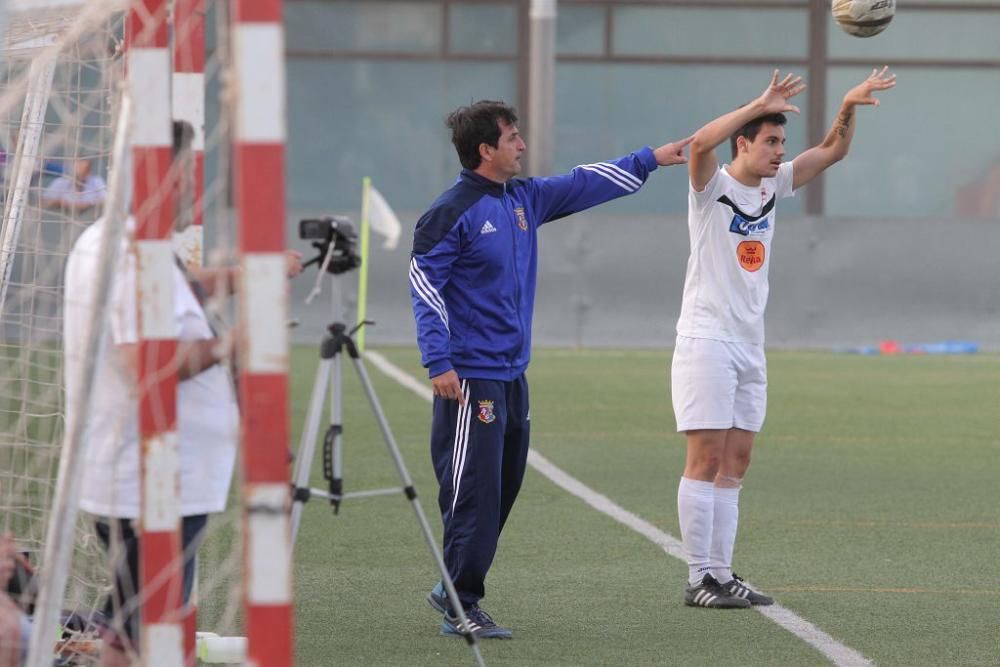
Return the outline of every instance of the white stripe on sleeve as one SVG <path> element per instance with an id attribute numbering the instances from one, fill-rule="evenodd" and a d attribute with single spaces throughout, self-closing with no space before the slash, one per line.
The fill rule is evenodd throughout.
<path id="1" fill-rule="evenodd" d="M 581 165 L 581 168 L 598 174 L 617 185 L 628 192 L 634 192 L 637 188 L 609 170 L 603 169 L 604 165 L 598 164 L 593 165 Z"/>
<path id="2" fill-rule="evenodd" d="M 627 181 L 633 183 L 637 189 L 642 186 L 642 180 L 633 174 L 615 164 L 608 162 L 596 163 L 608 169 L 612 172 L 618 174 Z"/>
<path id="3" fill-rule="evenodd" d="M 447 328 L 449 325 L 448 315 L 443 300 L 440 295 L 431 284 L 417 264 L 414 257 L 410 264 L 410 281 L 416 291 L 423 301 L 437 313 Z"/>

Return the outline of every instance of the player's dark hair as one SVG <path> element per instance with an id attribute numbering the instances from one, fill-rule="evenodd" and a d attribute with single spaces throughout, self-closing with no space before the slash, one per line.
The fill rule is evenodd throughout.
<path id="1" fill-rule="evenodd" d="M 445 125 L 452 130 L 452 141 L 462 166 L 468 169 L 477 169 L 481 162 L 479 147 L 484 143 L 497 148 L 501 132 L 499 121 L 503 120 L 508 125 L 517 124 L 517 117 L 515 108 L 500 101 L 481 100 L 469 106 L 460 107 L 448 115 Z"/>
<path id="2" fill-rule="evenodd" d="M 742 136 L 751 142 L 754 141 L 761 128 L 765 124 L 773 124 L 783 126 L 787 123 L 787 117 L 782 113 L 772 113 L 755 118 L 744 125 L 731 135 L 730 140 L 732 158 L 736 158 L 738 153 L 737 144 L 737 139 Z"/>

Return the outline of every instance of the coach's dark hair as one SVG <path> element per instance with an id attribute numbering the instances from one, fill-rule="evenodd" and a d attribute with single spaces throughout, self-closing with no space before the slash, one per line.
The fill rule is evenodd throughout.
<path id="1" fill-rule="evenodd" d="M 482 142 L 497 148 L 501 132 L 499 121 L 501 120 L 510 125 L 517 124 L 517 116 L 514 108 L 500 101 L 482 100 L 468 106 L 460 107 L 448 115 L 445 125 L 452 130 L 452 142 L 455 147 L 462 166 L 473 170 L 479 167 L 481 160 L 479 149 Z"/>
<path id="2" fill-rule="evenodd" d="M 172 121 L 172 155 L 176 158 L 182 151 L 190 149 L 193 142 L 194 134 L 194 128 L 190 122 L 179 120 Z"/>
<path id="3" fill-rule="evenodd" d="M 744 125 L 731 135 L 730 140 L 732 158 L 736 158 L 738 153 L 737 144 L 737 139 L 742 136 L 753 143 L 763 124 L 768 123 L 783 126 L 787 123 L 787 119 L 785 115 L 781 113 L 771 113 L 755 118 Z"/>

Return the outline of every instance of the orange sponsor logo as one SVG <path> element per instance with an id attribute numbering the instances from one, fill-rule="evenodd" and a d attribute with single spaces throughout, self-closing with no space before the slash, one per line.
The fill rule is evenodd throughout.
<path id="1" fill-rule="evenodd" d="M 765 246 L 759 241 L 742 241 L 737 248 L 737 257 L 740 264 L 743 269 L 750 272 L 757 272 L 762 266 L 765 259 Z"/>

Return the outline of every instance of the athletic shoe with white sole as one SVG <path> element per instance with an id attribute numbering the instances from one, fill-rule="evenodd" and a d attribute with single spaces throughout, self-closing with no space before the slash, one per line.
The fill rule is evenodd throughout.
<path id="1" fill-rule="evenodd" d="M 743 579 L 733 572 L 733 580 L 721 585 L 723 589 L 728 592 L 731 596 L 747 600 L 753 606 L 768 606 L 774 603 L 774 599 L 755 591 L 745 584 Z"/>
<path id="2" fill-rule="evenodd" d="M 684 594 L 684 603 L 688 606 L 721 609 L 735 609 L 748 608 L 752 605 L 748 600 L 733 596 L 723 588 L 721 584 L 710 574 L 706 574 L 700 584 L 687 587 Z"/>
<path id="3" fill-rule="evenodd" d="M 480 639 L 512 639 L 512 631 L 496 624 L 490 616 L 476 604 L 464 610 L 472 632 Z M 464 634 L 460 628 L 460 622 L 458 618 L 450 613 L 445 613 L 441 628 L 441 634 L 448 636 L 460 636 Z"/>

